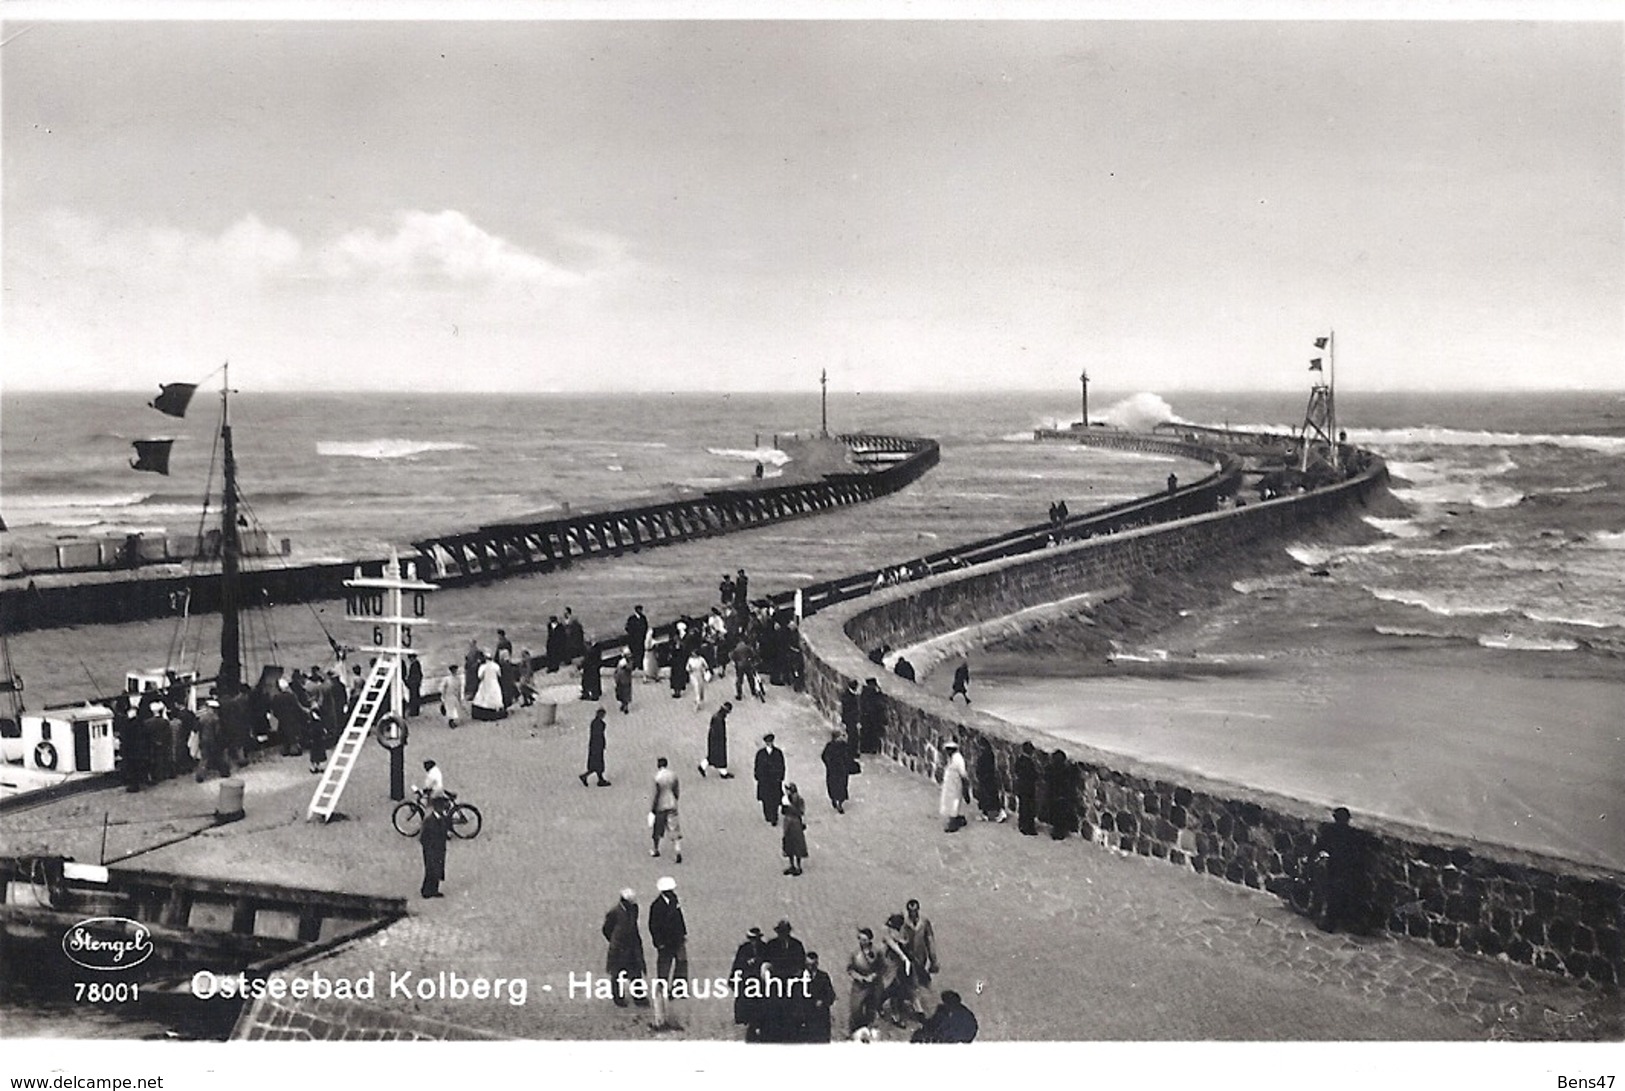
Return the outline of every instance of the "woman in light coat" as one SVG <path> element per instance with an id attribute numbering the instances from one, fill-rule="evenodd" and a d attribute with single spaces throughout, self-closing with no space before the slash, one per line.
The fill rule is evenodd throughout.
<path id="1" fill-rule="evenodd" d="M 967 766 L 957 744 L 949 740 L 943 747 L 948 759 L 944 768 L 939 799 L 939 814 L 945 821 L 945 832 L 954 833 L 968 823 L 964 813 L 969 794 L 969 782 Z"/>
<path id="2" fill-rule="evenodd" d="M 478 668 L 478 686 L 471 702 L 473 720 L 491 721 L 505 718 L 506 712 L 502 683 L 502 673 L 500 664 L 494 658 L 484 657 Z"/>

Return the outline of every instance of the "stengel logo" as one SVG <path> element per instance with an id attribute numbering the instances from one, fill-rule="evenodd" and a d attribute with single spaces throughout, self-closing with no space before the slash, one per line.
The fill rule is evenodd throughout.
<path id="1" fill-rule="evenodd" d="M 151 956 L 154 950 L 149 929 L 138 921 L 122 917 L 99 917 L 82 921 L 68 929 L 62 940 L 62 947 L 68 958 L 81 967 L 94 970 L 124 970 L 138 965 Z"/>

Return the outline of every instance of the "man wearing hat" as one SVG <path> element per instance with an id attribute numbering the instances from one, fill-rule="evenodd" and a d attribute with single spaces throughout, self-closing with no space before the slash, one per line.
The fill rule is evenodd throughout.
<path id="1" fill-rule="evenodd" d="M 784 753 L 776 748 L 774 734 L 768 733 L 763 736 L 763 744 L 756 754 L 754 764 L 754 775 L 757 786 L 757 798 L 761 802 L 764 819 L 770 824 L 777 827 L 786 771 Z"/>
<path id="2" fill-rule="evenodd" d="M 230 775 L 230 768 L 227 762 L 219 712 L 219 701 L 211 696 L 205 702 L 203 707 L 197 714 L 197 735 L 200 760 L 195 773 L 195 781 L 202 782 L 212 773 L 225 777 Z"/>
<path id="3" fill-rule="evenodd" d="M 657 1031 L 683 1029 L 676 1019 L 672 998 L 668 995 L 675 981 L 688 979 L 688 958 L 686 950 L 686 924 L 677 898 L 675 879 L 666 875 L 657 881 L 658 894 L 651 906 L 649 917 L 649 934 L 657 955 L 656 975 L 652 986 L 653 1004 L 653 1019 L 650 1027 Z"/>
<path id="4" fill-rule="evenodd" d="M 773 982 L 762 1002 L 763 1014 L 759 1040 L 769 1042 L 791 1042 L 799 1039 L 805 986 L 806 956 L 804 944 L 792 934 L 792 924 L 786 919 L 781 919 L 774 927 L 774 938 L 767 942 L 764 955 L 767 973 Z"/>
<path id="5" fill-rule="evenodd" d="M 939 798 L 939 814 L 945 821 L 945 832 L 951 833 L 956 832 L 967 824 L 964 811 L 969 798 L 969 782 L 967 766 L 956 742 L 951 740 L 942 744 L 946 759 Z"/>
<path id="6" fill-rule="evenodd" d="M 766 946 L 761 928 L 753 926 L 747 930 L 745 940 L 738 948 L 732 964 L 730 980 L 734 993 L 734 1023 L 745 1027 L 745 1041 L 750 1042 L 759 1041 L 763 1011 L 761 997 L 754 992 L 760 989 L 766 958 Z"/>
<path id="7" fill-rule="evenodd" d="M 621 890 L 619 901 L 607 912 L 601 931 L 608 944 L 606 960 L 606 973 L 614 982 L 614 1004 L 620 1008 L 628 1005 L 628 993 L 633 992 L 636 1005 L 641 1007 L 648 1006 L 648 996 L 640 989 L 632 990 L 632 981 L 642 982 L 647 970 L 642 937 L 638 925 L 638 907 L 634 891 L 629 888 Z"/>

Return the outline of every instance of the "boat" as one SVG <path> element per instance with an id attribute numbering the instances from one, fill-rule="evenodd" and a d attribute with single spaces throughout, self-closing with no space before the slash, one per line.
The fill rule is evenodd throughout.
<path id="1" fill-rule="evenodd" d="M 388 926 L 407 914 L 405 899 L 139 869 L 90 865 L 57 856 L 27 855 L 0 859 L 0 995 L 37 1005 L 90 1004 L 104 1010 L 132 1010 L 149 1019 L 166 1004 L 181 1010 L 191 1034 L 224 1038 L 238 1016 L 241 1001 L 282 969 Z"/>
<path id="2" fill-rule="evenodd" d="M 267 625 L 260 627 L 270 637 L 256 676 L 247 672 L 243 590 L 244 534 L 265 538 L 265 531 L 251 527 L 239 489 L 230 410 L 229 364 L 221 367 L 220 415 L 213 448 L 218 462 L 220 487 L 218 506 L 206 488 L 200 529 L 190 550 L 189 583 L 208 580 L 219 603 L 219 668 L 210 676 L 202 666 L 202 647 L 192 637 L 192 592 L 184 591 L 169 663 L 142 666 L 127 672 L 121 692 L 30 714 L 23 706 L 23 686 L 12 667 L 4 632 L 0 630 L 0 693 L 9 699 L 9 708 L 0 709 L 0 805 L 20 795 L 63 790 L 77 783 L 103 781 L 123 767 L 123 741 L 157 698 L 171 708 L 195 712 L 210 695 L 199 691 L 210 684 L 221 699 L 248 690 L 254 707 L 263 712 L 264 701 L 253 701 L 254 692 L 267 699 L 282 673 L 271 652 L 276 642 Z M 132 471 L 168 474 L 173 437 L 133 440 Z M 198 383 L 165 383 L 149 405 L 169 417 L 184 418 Z M 329 633 L 328 642 L 338 652 L 341 648 Z M 212 485 L 217 475 L 211 465 L 208 482 Z M 218 518 L 205 529 L 212 511 Z M 190 653 L 192 662 L 179 661 Z"/>

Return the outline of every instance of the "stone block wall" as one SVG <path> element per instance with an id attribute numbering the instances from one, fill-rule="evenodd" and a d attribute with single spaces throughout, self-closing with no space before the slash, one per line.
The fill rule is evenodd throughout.
<path id="1" fill-rule="evenodd" d="M 1043 755 L 1063 747 L 1076 770 L 1082 841 L 1158 859 L 1226 881 L 1285 894 L 1302 888 L 1325 810 L 1317 805 L 1066 742 L 948 702 L 877 667 L 863 653 L 882 643 L 901 647 L 1049 601 L 1132 582 L 1163 570 L 1197 565 L 1212 554 L 1291 531 L 1357 503 L 1382 482 L 1381 467 L 1336 488 L 1072 544 L 907 584 L 821 612 L 803 623 L 808 692 L 830 718 L 839 718 L 839 693 L 848 681 L 876 677 L 886 701 L 886 755 L 920 773 L 940 779 L 942 742 L 954 739 L 972 756 L 983 739 L 992 746 L 1007 796 L 1013 764 L 1023 742 L 1031 740 Z M 1504 847 L 1460 842 L 1441 834 L 1397 823 L 1360 821 L 1369 838 L 1365 927 L 1537 966 L 1567 976 L 1612 986 L 1621 980 L 1621 934 L 1625 929 L 1625 875 Z"/>

